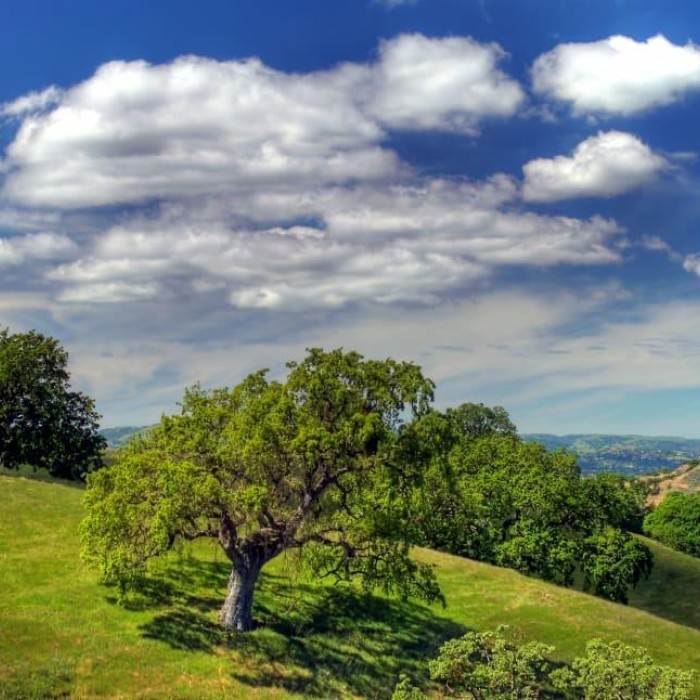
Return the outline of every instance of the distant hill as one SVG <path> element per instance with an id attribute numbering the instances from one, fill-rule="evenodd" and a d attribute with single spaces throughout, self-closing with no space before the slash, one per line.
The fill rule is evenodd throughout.
<path id="1" fill-rule="evenodd" d="M 122 426 L 118 427 L 101 429 L 100 434 L 106 439 L 108 448 L 115 448 L 123 446 L 125 444 L 136 435 L 148 429 L 151 426 Z"/>
<path id="2" fill-rule="evenodd" d="M 700 458 L 700 440 L 664 436 L 656 437 L 628 435 L 577 434 L 559 436 L 548 434 L 527 434 L 522 436 L 526 441 L 543 443 L 549 450 L 566 449 L 577 454 L 583 473 L 614 472 L 633 475 L 647 474 L 663 470 L 672 470 L 690 461 Z"/>
<path id="3" fill-rule="evenodd" d="M 700 459 L 700 439 L 690 439 L 675 437 L 653 437 L 632 435 L 575 434 L 561 436 L 550 434 L 524 434 L 522 438 L 528 441 L 541 443 L 551 450 L 566 449 L 577 454 L 581 468 L 584 473 L 612 472 L 636 475 L 672 470 L 694 459 Z M 116 448 L 124 445 L 136 435 L 147 429 L 151 426 L 122 426 L 100 430 L 110 448 Z"/>

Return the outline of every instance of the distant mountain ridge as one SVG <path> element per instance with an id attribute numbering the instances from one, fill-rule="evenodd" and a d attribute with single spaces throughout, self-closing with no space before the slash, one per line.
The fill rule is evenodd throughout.
<path id="1" fill-rule="evenodd" d="M 529 442 L 537 442 L 552 450 L 565 449 L 575 453 L 579 459 L 579 464 L 584 473 L 614 472 L 632 475 L 647 474 L 662 470 L 673 470 L 693 459 L 700 459 L 700 439 L 691 439 L 668 436 L 585 434 L 553 435 L 555 434 L 532 433 L 522 435 L 523 439 Z M 151 426 L 122 426 L 100 430 L 110 448 L 117 448 L 122 446 L 135 436 L 146 430 Z"/>
<path id="2" fill-rule="evenodd" d="M 99 430 L 100 434 L 106 439 L 108 448 L 117 448 L 126 444 L 130 439 L 152 426 L 119 426 L 121 427 L 106 428 Z"/>
<path id="3" fill-rule="evenodd" d="M 672 470 L 694 459 L 700 458 L 700 439 L 692 439 L 668 436 L 585 434 L 556 435 L 548 434 L 526 434 L 521 437 L 530 442 L 539 442 L 550 450 L 565 449 L 577 454 L 583 473 L 615 472 L 633 475 L 638 474 L 646 474 L 661 470 Z"/>

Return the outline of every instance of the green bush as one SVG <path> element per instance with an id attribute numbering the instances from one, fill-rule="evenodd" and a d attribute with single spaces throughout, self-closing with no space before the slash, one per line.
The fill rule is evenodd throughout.
<path id="1" fill-rule="evenodd" d="M 504 626 L 493 632 L 471 632 L 442 646 L 436 659 L 429 661 L 430 678 L 437 685 L 439 697 L 472 698 L 476 700 L 533 700 L 537 698 L 562 697 L 584 700 L 691 700 L 695 674 L 655 664 L 646 650 L 628 646 L 620 642 L 591 641 L 587 646 L 585 655 L 574 660 L 570 666 L 557 668 L 546 658 L 554 651 L 553 647 L 533 642 L 518 646 L 506 640 Z M 427 696 L 403 676 L 395 688 L 392 700 L 427 700 Z"/>
<path id="2" fill-rule="evenodd" d="M 607 643 L 600 640 L 592 640 L 587 646 L 585 656 L 575 659 L 570 668 L 558 670 L 551 674 L 555 687 L 586 700 L 690 700 L 693 684 L 693 674 L 668 667 L 656 665 L 646 650 L 635 648 L 618 641 Z"/>
<path id="3" fill-rule="evenodd" d="M 653 538 L 673 548 L 700 558 L 700 493 L 687 494 L 678 492 L 673 492 L 668 495 L 659 506 L 644 519 L 644 531 Z"/>

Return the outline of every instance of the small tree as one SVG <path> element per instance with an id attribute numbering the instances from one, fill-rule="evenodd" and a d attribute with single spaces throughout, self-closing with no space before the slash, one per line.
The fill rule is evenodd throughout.
<path id="1" fill-rule="evenodd" d="M 489 435 L 497 435 L 515 437 L 517 433 L 517 429 L 506 410 L 500 406 L 490 407 L 480 403 L 472 403 L 466 402 L 454 408 L 448 408 L 444 414 L 452 429 L 456 440 L 474 440 Z"/>
<path id="2" fill-rule="evenodd" d="M 593 591 L 596 595 L 627 604 L 629 588 L 635 586 L 644 577 L 648 577 L 651 572 L 653 564 L 653 556 L 648 547 L 627 533 L 611 528 L 607 528 L 588 537 L 584 542 L 581 565 L 584 575 L 584 589 Z"/>
<path id="3" fill-rule="evenodd" d="M 148 560 L 169 550 L 180 541 L 203 537 L 216 538 L 232 565 L 228 593 L 220 614 L 221 623 L 230 630 L 245 631 L 253 627 L 252 608 L 255 585 L 264 564 L 287 549 L 304 548 L 306 561 L 317 573 L 345 581 L 357 576 L 368 586 L 433 600 L 440 595 L 430 568 L 418 565 L 409 558 L 409 547 L 417 537 L 408 509 L 411 493 L 420 481 L 429 453 L 419 440 L 421 417 L 428 414 L 434 386 L 413 363 L 364 360 L 358 353 L 313 349 L 300 364 L 290 363 L 286 382 L 269 381 L 264 370 L 251 375 L 232 390 L 223 389 L 207 392 L 195 387 L 185 394 L 181 415 L 163 418 L 159 427 L 127 447 L 113 465 L 90 476 L 86 496 L 88 514 L 83 524 L 84 556 L 98 564 L 106 578 L 128 585 L 144 568 Z"/>
<path id="4" fill-rule="evenodd" d="M 608 642 L 593 640 L 587 644 L 585 656 L 575 659 L 571 666 L 551 673 L 555 686 L 585 700 L 691 700 L 694 680 L 694 673 L 655 664 L 646 650 L 632 647 L 618 641 Z"/>
<path id="5" fill-rule="evenodd" d="M 700 493 L 689 494 L 678 492 L 672 492 L 644 519 L 644 531 L 652 537 L 669 546 L 678 550 L 700 558 Z"/>
<path id="6" fill-rule="evenodd" d="M 71 391 L 67 369 L 68 355 L 57 340 L 33 331 L 27 333 L 11 334 L 8 329 L 0 329 L 0 464 L 8 468 L 16 468 L 23 464 L 45 468 L 54 476 L 65 478 L 81 478 L 87 472 L 101 465 L 105 442 L 98 432 L 99 415 L 95 411 L 93 401 L 82 393 Z"/>
<path id="7" fill-rule="evenodd" d="M 502 627 L 494 632 L 471 632 L 442 646 L 437 658 L 428 662 L 431 678 L 437 686 L 438 693 L 429 697 L 495 700 L 521 700 L 539 698 L 567 698 L 587 700 L 690 700 L 696 678 L 693 673 L 655 664 L 646 650 L 631 647 L 619 642 L 591 641 L 587 646 L 585 655 L 574 660 L 571 665 L 555 669 L 546 659 L 554 651 L 553 647 L 534 642 L 519 646 L 506 641 Z M 402 676 L 394 691 L 392 700 L 427 700 L 428 696 L 412 684 L 408 677 Z"/>
<path id="8" fill-rule="evenodd" d="M 481 700 L 521 700 L 540 698 L 545 691 L 551 666 L 546 657 L 553 652 L 554 648 L 540 643 L 532 642 L 519 646 L 508 642 L 504 634 L 506 627 L 500 627 L 494 632 L 470 632 L 459 638 L 448 641 L 441 647 L 437 658 L 429 662 L 430 678 L 453 697 Z M 394 690 L 393 700 L 420 700 L 427 697 L 410 683 L 409 679 L 403 677 Z"/>

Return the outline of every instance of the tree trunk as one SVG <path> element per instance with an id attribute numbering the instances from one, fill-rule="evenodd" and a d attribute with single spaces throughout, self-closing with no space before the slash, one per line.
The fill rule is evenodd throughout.
<path id="1" fill-rule="evenodd" d="M 252 615 L 252 608 L 256 583 L 260 572 L 261 567 L 257 562 L 246 565 L 234 566 L 230 576 L 227 597 L 220 611 L 219 618 L 221 623 L 228 631 L 245 632 L 254 629 L 254 621 Z"/>

